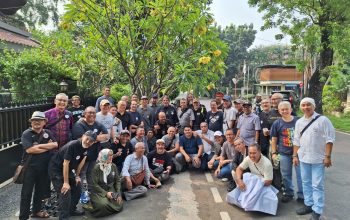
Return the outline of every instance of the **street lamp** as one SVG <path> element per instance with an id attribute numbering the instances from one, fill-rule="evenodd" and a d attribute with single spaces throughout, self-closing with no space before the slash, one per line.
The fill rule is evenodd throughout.
<path id="1" fill-rule="evenodd" d="M 66 80 L 62 80 L 59 85 L 60 87 L 60 91 L 63 92 L 67 92 L 68 90 L 68 84 L 64 81 Z"/>

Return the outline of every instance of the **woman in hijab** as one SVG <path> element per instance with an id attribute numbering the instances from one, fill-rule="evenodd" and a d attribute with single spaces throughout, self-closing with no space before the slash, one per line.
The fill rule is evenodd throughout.
<path id="1" fill-rule="evenodd" d="M 92 186 L 91 201 L 93 209 L 89 212 L 95 217 L 101 217 L 113 214 L 118 212 L 122 210 L 121 182 L 120 177 L 116 165 L 112 163 L 113 153 L 110 149 L 104 149 L 100 151 L 97 162 L 92 172 Z"/>

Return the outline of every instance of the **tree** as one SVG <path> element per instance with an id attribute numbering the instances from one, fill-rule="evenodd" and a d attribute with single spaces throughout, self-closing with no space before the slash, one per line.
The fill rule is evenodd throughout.
<path id="1" fill-rule="evenodd" d="M 294 47 L 303 47 L 312 54 L 319 52 L 318 65 L 309 82 L 309 87 L 307 95 L 314 98 L 316 102 L 316 111 L 322 113 L 322 93 L 325 81 L 328 77 L 330 72 L 329 68 L 333 63 L 334 54 L 337 49 L 337 36 L 345 31 L 349 31 L 348 27 L 350 4 L 349 0 L 322 0 L 312 1 L 296 0 L 292 1 L 286 0 L 247 0 L 251 6 L 257 6 L 260 12 L 265 12 L 264 17 L 265 23 L 262 29 L 274 27 L 280 27 L 282 32 L 291 36 Z"/>
<path id="2" fill-rule="evenodd" d="M 120 0 L 72 0 L 72 4 L 68 5 L 62 26 L 66 28 L 75 30 L 84 35 L 80 40 L 81 44 L 97 48 L 110 59 L 108 63 L 113 62 L 120 64 L 121 70 L 116 76 L 125 75 L 132 87 L 132 93 L 144 94 L 159 93 L 168 94 L 177 89 L 186 90 L 193 89 L 194 84 L 206 86 L 212 81 L 216 81 L 224 71 L 225 66 L 223 61 L 226 53 L 226 46 L 219 38 L 216 28 L 211 26 L 213 19 L 208 12 L 207 0 L 166 0 L 147 1 L 143 0 L 124 1 Z"/>
<path id="3" fill-rule="evenodd" d="M 227 44 L 229 48 L 227 57 L 225 61 L 227 68 L 225 72 L 225 77 L 221 80 L 223 86 L 229 86 L 230 82 L 233 77 L 239 78 L 243 78 L 242 71 L 243 64 L 245 59 L 248 59 L 248 49 L 254 42 L 257 31 L 253 29 L 253 24 L 247 25 L 242 25 L 236 26 L 232 24 L 223 29 L 223 30 L 219 27 L 220 34 L 220 38 Z M 239 83 L 243 83 L 241 79 Z"/>

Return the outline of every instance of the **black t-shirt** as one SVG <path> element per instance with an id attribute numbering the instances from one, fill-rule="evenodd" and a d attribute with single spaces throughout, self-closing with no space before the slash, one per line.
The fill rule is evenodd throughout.
<path id="1" fill-rule="evenodd" d="M 81 107 L 75 108 L 76 107 L 71 107 L 66 110 L 70 111 L 73 115 L 73 122 L 75 123 L 81 118 L 83 113 L 85 109 L 86 108 L 82 105 L 79 106 Z"/>
<path id="2" fill-rule="evenodd" d="M 122 116 L 118 111 L 116 114 L 116 117 L 122 121 L 122 126 L 124 130 L 129 130 L 129 126 L 131 125 L 131 117 L 129 113 L 130 112 L 124 112 L 124 113 Z"/>
<path id="3" fill-rule="evenodd" d="M 96 121 L 91 125 L 87 124 L 84 120 L 79 120 L 78 122 L 74 124 L 72 131 L 73 137 L 74 140 L 81 138 L 83 134 L 87 131 L 92 131 L 98 135 L 102 133 L 103 134 L 108 134 L 108 132 L 104 125 Z M 94 161 L 97 159 L 100 146 L 100 145 L 99 141 L 88 148 L 88 161 Z"/>
<path id="4" fill-rule="evenodd" d="M 209 111 L 207 115 L 207 121 L 209 130 L 216 131 L 223 131 L 223 113 L 222 111 L 218 111 L 214 113 L 211 111 Z"/>
<path id="5" fill-rule="evenodd" d="M 172 160 L 170 154 L 167 152 L 162 153 L 164 154 L 158 154 L 156 150 L 152 150 L 147 156 L 149 167 L 149 168 L 153 170 L 159 167 L 163 167 L 165 171 L 168 166 L 171 166 Z"/>
<path id="6" fill-rule="evenodd" d="M 44 129 L 43 129 L 42 133 L 38 134 L 31 128 L 29 128 L 23 132 L 21 139 L 22 145 L 24 151 L 23 154 L 23 159 L 22 157 L 23 162 L 28 159 L 29 154 L 25 152 L 28 149 L 38 144 L 45 144 L 49 142 L 49 139 L 56 143 L 56 141 L 50 130 Z M 52 153 L 51 151 L 47 151 L 39 154 L 32 154 L 32 158 L 29 162 L 28 166 L 37 168 L 38 169 L 43 169 L 43 170 L 47 169 L 49 161 L 51 157 Z M 42 134 L 42 138 L 40 138 L 41 134 Z"/>
<path id="7" fill-rule="evenodd" d="M 123 146 L 120 142 L 117 144 L 113 143 L 111 146 L 111 148 L 113 152 L 113 154 L 115 154 L 119 151 L 123 152 L 122 153 L 121 155 L 113 159 L 113 163 L 115 163 L 117 167 L 123 166 L 122 165 L 125 160 L 127 156 L 133 153 L 133 147 L 130 142 L 126 142 L 125 146 Z M 121 171 L 122 170 L 118 171 L 121 172 Z"/>
<path id="8" fill-rule="evenodd" d="M 159 112 L 164 112 L 166 115 L 166 117 L 169 121 L 171 126 L 174 126 L 179 122 L 176 109 L 172 106 L 168 105 L 170 106 L 164 106 L 160 107 L 157 113 L 158 116 Z"/>
<path id="9" fill-rule="evenodd" d="M 193 129 L 191 129 L 195 131 L 200 129 L 200 123 L 205 122 L 206 120 L 207 111 L 204 105 L 200 105 L 200 106 L 196 111 L 193 107 L 192 109 L 194 113 L 195 119 L 193 122 Z"/>
<path id="10" fill-rule="evenodd" d="M 78 166 L 85 156 L 87 156 L 87 151 L 88 149 L 82 147 L 82 143 L 81 140 L 74 140 L 69 142 L 59 149 L 59 150 L 52 158 L 50 162 L 50 175 L 54 174 L 63 177 L 63 164 L 64 160 L 66 160 L 70 161 L 69 166 L 69 175 L 70 179 L 75 177 L 75 173 Z"/>
<path id="11" fill-rule="evenodd" d="M 162 124 L 159 120 L 155 122 L 155 125 L 159 125 L 160 129 L 155 129 L 156 135 L 155 133 L 155 137 L 158 139 L 161 139 L 163 136 L 167 134 L 167 131 L 169 127 L 171 127 L 170 121 L 168 120 L 167 120 Z"/>

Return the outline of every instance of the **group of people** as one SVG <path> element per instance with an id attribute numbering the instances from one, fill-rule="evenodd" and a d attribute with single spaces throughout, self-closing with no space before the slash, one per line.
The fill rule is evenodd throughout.
<path id="1" fill-rule="evenodd" d="M 301 214 L 312 213 L 312 219 L 319 219 L 324 207 L 324 167 L 331 166 L 331 152 L 334 139 L 334 128 L 327 118 L 316 113 L 314 99 L 304 98 L 299 105 L 305 116 L 299 119 L 293 115 L 290 103 L 282 101 L 283 96 L 277 92 L 270 98 L 259 100 L 260 111 L 255 111 L 251 102 L 238 99 L 233 101 L 231 96 L 218 92 L 210 103 L 209 111 L 190 93 L 175 106 L 171 104 L 168 96 L 164 95 L 159 106 L 158 94 L 153 94 L 150 100 L 145 96 L 132 95 L 130 102 L 128 96 L 123 96 L 117 103 L 110 95 L 110 87 L 105 87 L 103 96 L 98 98 L 95 106 L 83 107 L 78 96 L 71 97 L 72 106 L 68 108 L 69 97 L 63 93 L 56 95 L 54 108 L 44 112 L 34 112 L 30 120 L 31 126 L 22 135 L 22 145 L 24 150 L 23 161 L 28 164 L 22 189 L 19 219 L 28 219 L 30 214 L 30 206 L 34 189 L 32 216 L 43 218 L 49 217 L 48 213 L 42 209 L 42 201 L 50 197 L 50 185 L 52 184 L 58 196 L 59 206 L 59 219 L 67 219 L 71 216 L 83 215 L 85 211 L 76 209 L 82 195 L 88 195 L 89 201 L 84 207 L 95 217 L 102 217 L 121 211 L 123 206 L 123 198 L 127 201 L 146 195 L 148 188 L 158 188 L 169 179 L 170 175 L 190 169 L 205 171 L 212 170 L 215 176 L 228 183 L 228 192 L 227 201 L 248 210 L 252 210 L 275 214 L 277 210 L 276 188 L 283 191 L 281 202 L 290 202 L 294 197 L 294 187 L 292 183 L 292 174 L 293 164 L 296 170 L 298 187 L 297 200 L 306 204 L 296 213 Z M 258 202 L 271 199 L 269 207 L 256 208 Z M 259 196 L 250 196 L 256 192 Z"/>

